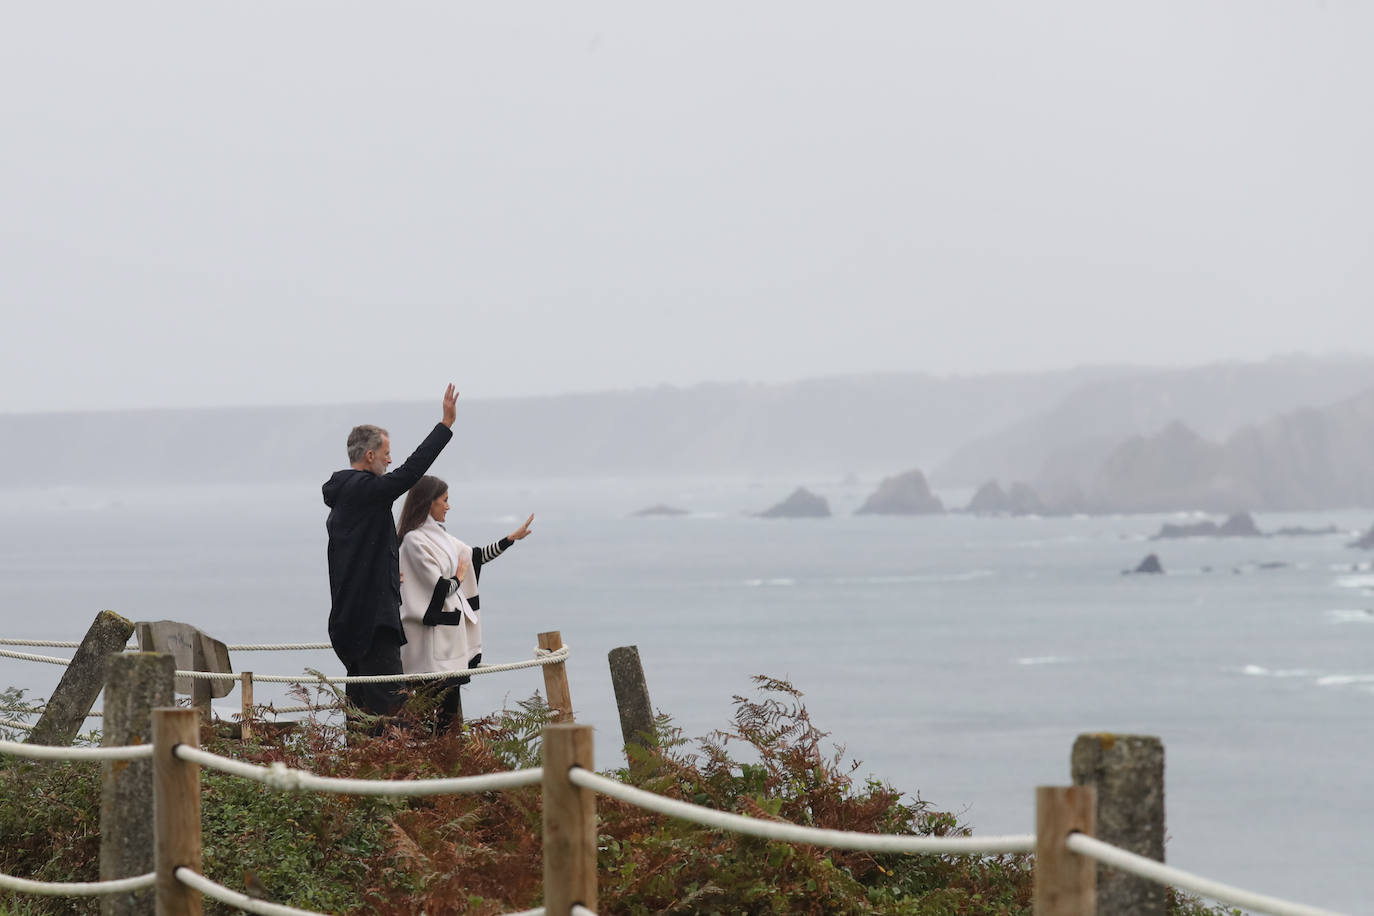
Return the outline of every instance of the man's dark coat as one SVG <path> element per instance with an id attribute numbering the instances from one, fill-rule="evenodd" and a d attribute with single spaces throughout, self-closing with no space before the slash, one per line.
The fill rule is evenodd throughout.
<path id="1" fill-rule="evenodd" d="M 351 666 L 369 650 L 376 628 L 395 629 L 400 645 L 406 642 L 399 615 L 399 548 L 391 505 L 421 478 L 453 435 L 451 429 L 440 422 L 402 465 L 381 477 L 370 471 L 349 468 L 334 473 L 322 488 L 324 503 L 331 508 L 326 523 L 328 535 L 328 562 L 332 600 L 328 628 L 334 650 L 345 666 Z"/>

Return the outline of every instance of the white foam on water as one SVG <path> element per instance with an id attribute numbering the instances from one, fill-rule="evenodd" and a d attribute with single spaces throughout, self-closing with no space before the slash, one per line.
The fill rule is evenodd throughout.
<path id="1" fill-rule="evenodd" d="M 748 587 L 788 587 L 796 585 L 796 580 L 791 578 L 779 577 L 780 578 L 754 579 L 745 580 L 744 584 Z"/>
<path id="2" fill-rule="evenodd" d="M 1335 586 L 1343 588 L 1374 590 L 1374 574 L 1357 574 L 1337 577 L 1334 583 Z"/>
<path id="3" fill-rule="evenodd" d="M 1323 612 L 1329 623 L 1336 624 L 1359 623 L 1374 624 L 1374 610 L 1368 609 L 1333 609 Z"/>
<path id="4" fill-rule="evenodd" d="M 1036 656 L 1034 657 L 1024 657 L 1016 659 L 1016 664 L 1026 666 L 1039 665 L 1062 664 L 1073 660 L 1069 657 L 1065 656 Z"/>
<path id="5" fill-rule="evenodd" d="M 1374 685 L 1374 674 L 1362 674 L 1360 675 L 1329 675 L 1317 679 L 1316 683 L 1320 686 L 1346 686 L 1366 684 Z"/>
<path id="6" fill-rule="evenodd" d="M 981 569 L 961 572 L 896 575 L 880 575 L 853 577 L 834 577 L 821 580 L 829 584 L 847 585 L 860 584 L 894 584 L 960 582 L 978 580 L 994 576 L 994 570 Z"/>
<path id="7" fill-rule="evenodd" d="M 1252 676 L 1283 678 L 1308 677 L 1319 677 L 1321 672 L 1309 669 L 1269 669 L 1259 665 L 1247 664 L 1240 669 L 1241 674 Z"/>

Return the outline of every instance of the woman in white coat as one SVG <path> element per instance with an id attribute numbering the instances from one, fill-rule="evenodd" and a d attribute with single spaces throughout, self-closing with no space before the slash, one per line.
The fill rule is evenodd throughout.
<path id="1" fill-rule="evenodd" d="M 447 532 L 443 524 L 449 510 L 447 483 L 427 474 L 410 489 L 402 509 L 398 530 L 401 583 L 401 619 L 407 641 L 400 647 L 404 673 L 453 671 L 455 676 L 421 682 L 421 688 L 438 695 L 437 728 L 444 731 L 461 715 L 460 687 L 471 679 L 458 673 L 477 666 L 481 662 L 482 636 L 478 583 L 482 566 L 528 535 L 533 516 L 509 536 L 477 552 Z"/>

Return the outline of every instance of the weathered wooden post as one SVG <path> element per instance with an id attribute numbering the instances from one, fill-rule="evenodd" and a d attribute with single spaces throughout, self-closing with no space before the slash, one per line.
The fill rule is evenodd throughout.
<path id="1" fill-rule="evenodd" d="M 253 696 L 253 675 L 251 671 L 246 671 L 241 673 L 241 683 L 240 687 L 241 697 L 240 740 L 245 743 L 251 741 L 253 734 L 252 720 Z"/>
<path id="2" fill-rule="evenodd" d="M 565 662 L 561 661 L 542 666 L 549 705 L 558 712 L 554 720 L 561 723 L 574 721 L 573 710 L 567 676 Z M 563 648 L 560 631 L 552 631 L 538 634 L 538 645 L 541 649 L 552 651 Z"/>
<path id="3" fill-rule="evenodd" d="M 568 916 L 575 904 L 595 911 L 597 907 L 597 837 L 595 792 L 574 785 L 569 778 L 570 769 L 577 766 L 594 773 L 592 726 L 565 723 L 547 726 L 543 735 L 543 821 L 544 909 L 547 916 Z"/>
<path id="4" fill-rule="evenodd" d="M 1095 862 L 1068 849 L 1065 841 L 1074 831 L 1091 836 L 1094 832 L 1095 790 L 1091 787 L 1042 787 L 1036 789 L 1036 843 L 1033 873 L 1033 916 L 1096 916 Z"/>
<path id="5" fill-rule="evenodd" d="M 153 711 L 154 759 L 154 791 L 156 899 L 155 916 L 200 916 L 202 909 L 202 895 L 175 879 L 175 868 L 184 866 L 198 873 L 202 870 L 200 769 L 198 764 L 180 760 L 173 752 L 178 743 L 198 748 L 200 717 L 196 709 L 162 708 Z"/>
<path id="6" fill-rule="evenodd" d="M 1103 841 L 1136 854 L 1163 862 L 1165 831 L 1164 748 L 1158 736 L 1084 734 L 1077 737 L 1071 755 L 1072 783 L 1096 788 L 1096 836 Z M 1151 880 L 1101 865 L 1097 866 L 1098 904 L 1101 912 L 1126 916 L 1164 916 L 1168 909 L 1166 887 Z"/>
<path id="7" fill-rule="evenodd" d="M 25 743 L 57 746 L 70 744 L 79 732 L 106 682 L 109 658 L 113 655 L 122 653 L 135 625 L 113 611 L 106 610 L 99 613 L 77 649 Z"/>
<path id="8" fill-rule="evenodd" d="M 155 870 L 153 809 L 148 800 L 153 796 L 153 763 L 150 759 L 105 761 L 102 765 L 102 795 L 100 817 L 100 880 L 115 880 L 149 873 Z M 173 704 L 175 662 L 169 654 L 125 653 L 110 658 L 104 697 L 102 745 L 108 747 L 152 744 L 152 709 Z M 101 896 L 101 916 L 131 916 L 151 913 L 154 908 L 154 890 L 146 890 Z"/>
<path id="9" fill-rule="evenodd" d="M 608 654 L 609 667 L 618 708 L 624 747 L 629 758 L 631 744 L 647 748 L 657 747 L 657 736 L 653 712 L 637 646 L 625 646 L 612 649 Z"/>

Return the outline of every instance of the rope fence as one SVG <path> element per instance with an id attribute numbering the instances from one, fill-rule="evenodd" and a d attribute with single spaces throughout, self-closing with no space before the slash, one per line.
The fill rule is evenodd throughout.
<path id="1" fill-rule="evenodd" d="M 306 771 L 289 768 L 280 761 L 264 766 L 245 763 L 183 744 L 176 746 L 173 752 L 176 757 L 215 770 L 259 782 L 281 791 L 299 791 L 306 790 L 336 794 L 403 797 L 448 794 L 473 794 L 539 784 L 543 778 L 542 769 L 536 768 L 475 776 L 416 780 L 394 780 L 352 779 L 320 776 Z"/>
<path id="2" fill-rule="evenodd" d="M 82 747 L 54 746 L 19 743 L 0 740 L 0 753 L 33 759 L 79 761 L 92 760 L 132 760 L 150 758 L 153 754 L 153 745 L 140 745 L 105 747 Z"/>
<path id="3" fill-rule="evenodd" d="M 328 916 L 314 911 L 301 909 L 260 899 L 235 891 L 209 879 L 187 867 L 181 866 L 174 870 L 176 880 L 215 900 L 261 916 Z M 545 916 L 544 907 L 506 915 L 511 916 Z M 583 907 L 575 907 L 572 912 L 581 916 L 598 916 L 594 912 Z"/>
<path id="4" fill-rule="evenodd" d="M 100 882 L 41 882 L 0 874 L 0 889 L 46 896 L 95 896 L 139 891 L 153 886 L 155 881 L 155 873 L 147 873 L 136 877 Z"/>
<path id="5" fill-rule="evenodd" d="M 275 791 L 397 797 L 487 793 L 541 785 L 543 790 L 544 907 L 507 916 L 595 916 L 598 845 L 595 796 L 603 795 L 651 812 L 722 831 L 778 842 L 877 853 L 938 856 L 1028 854 L 1034 857 L 1035 916 L 1068 916 L 1096 895 L 1096 863 L 1157 885 L 1176 887 L 1226 904 L 1273 916 L 1340 916 L 1332 911 L 1253 892 L 1162 864 L 1162 843 L 1156 860 L 1094 837 L 1098 791 L 1091 785 L 1037 788 L 1037 833 L 1001 836 L 917 836 L 836 830 L 719 810 L 650 792 L 593 771 L 591 726 L 573 724 L 564 667 L 570 651 L 556 632 L 541 634 L 534 659 L 468 669 L 467 676 L 544 666 L 550 701 L 561 723 L 544 729 L 542 767 L 472 776 L 422 779 L 346 778 L 324 776 L 276 762 L 264 766 L 211 753 L 198 747 L 202 709 L 164 708 L 151 710 L 153 743 L 103 747 L 50 746 L 0 740 L 0 754 L 43 760 L 151 761 L 153 804 L 138 798 L 122 811 L 131 819 L 146 811 L 156 812 L 156 871 L 101 882 L 43 882 L 0 874 L 0 889 L 43 895 L 89 896 L 157 889 L 157 911 L 164 916 L 190 916 L 201 908 L 196 893 L 262 916 L 324 916 L 236 892 L 201 875 L 200 774 L 201 767 L 257 782 Z M 162 661 L 164 676 L 244 681 L 244 736 L 248 734 L 252 680 L 306 684 L 375 683 L 448 677 L 460 672 L 342 678 L 235 675 L 171 670 L 166 656 L 127 656 L 115 649 L 111 658 L 135 666 Z M 3 656 L 63 664 L 67 661 L 0 650 Z M 1116 735 L 1079 736 L 1105 747 L 1115 746 Z M 0 718 L 0 726 L 27 729 L 26 725 Z M 316 711 L 318 705 L 270 711 Z"/>
<path id="6" fill-rule="evenodd" d="M 920 837 L 874 834 L 810 827 L 725 812 L 655 794 L 581 768 L 573 768 L 568 777 L 573 784 L 651 811 L 717 829 L 778 841 L 852 850 L 889 853 L 966 855 L 973 854 L 1029 853 L 1035 849 L 1035 837 L 1031 835 L 980 837 Z"/>
<path id="7" fill-rule="evenodd" d="M 536 649 L 534 659 L 490 665 L 485 664 L 462 670 L 390 675 L 344 676 L 333 677 L 317 673 L 302 675 L 253 675 L 254 682 L 302 685 L 323 683 L 333 685 L 420 682 L 456 676 L 481 676 L 534 667 L 541 667 L 566 661 L 571 648 L 565 645 L 555 650 Z M 66 666 L 71 664 L 72 659 L 1 650 L 0 657 Z M 179 677 L 211 681 L 231 682 L 239 679 L 239 675 L 230 673 L 184 670 L 174 672 Z M 255 648 L 272 650 L 299 648 L 289 645 L 280 646 L 229 647 L 235 649 Z M 316 648 L 317 644 L 300 644 L 306 648 Z M 7 640 L 2 644 L 15 644 L 22 641 Z M 59 645 L 54 642 L 41 645 Z"/>
<path id="8" fill-rule="evenodd" d="M 991 855 L 1035 852 L 1038 838 L 1032 835 L 977 837 L 918 837 L 865 833 L 818 828 L 724 812 L 662 796 L 601 775 L 575 763 L 563 770 L 544 767 L 466 777 L 410 780 L 348 779 L 321 776 L 276 763 L 263 767 L 204 751 L 194 744 L 196 721 L 194 709 L 156 710 L 155 716 L 182 716 L 192 740 L 171 743 L 167 750 L 170 758 L 258 782 L 280 791 L 311 791 L 361 795 L 406 797 L 456 793 L 480 793 L 544 784 L 547 818 L 559 779 L 574 793 L 579 789 L 617 799 L 640 808 L 717 829 L 776 841 L 873 852 L 936 855 Z M 1198 876 L 1118 848 L 1079 831 L 1070 831 L 1058 841 L 1067 851 L 1164 885 L 1176 887 L 1228 904 L 1275 916 L 1339 916 L 1334 912 L 1248 891 Z M 152 757 L 165 739 L 155 724 L 155 744 L 99 748 L 51 747 L 0 741 L 0 753 L 45 760 L 130 760 Z M 43 895 L 88 896 L 136 891 L 155 886 L 156 872 L 122 879 L 97 882 L 42 882 L 0 874 L 0 889 Z M 183 863 L 172 870 L 177 881 L 213 899 L 262 916 L 321 916 L 309 911 L 257 899 L 217 884 Z M 546 760 L 560 754 L 555 739 L 582 740 L 589 756 L 591 742 L 590 726 L 552 726 L 545 732 Z M 596 835 L 593 822 L 586 854 L 595 869 Z M 565 911 L 596 916 L 592 909 L 577 903 Z M 559 830 L 553 833 L 575 837 L 579 830 Z M 532 916 L 546 909 L 535 909 L 511 916 Z M 546 843 L 552 834 L 546 820 Z M 199 792 L 198 768 L 193 785 Z"/>
<path id="9" fill-rule="evenodd" d="M 1146 878 L 1158 884 L 1180 888 L 1227 904 L 1277 916 L 1340 916 L 1332 911 L 1295 903 L 1256 893 L 1192 874 L 1188 872 L 1118 848 L 1087 835 L 1075 832 L 1070 834 L 1065 844 L 1071 851 L 1125 872 Z"/>
<path id="10" fill-rule="evenodd" d="M 298 651 L 332 649 L 332 643 L 319 643 L 252 644 L 230 644 L 225 647 L 230 651 Z M 0 645 L 36 647 L 67 648 L 78 648 L 81 643 L 72 641 L 38 640 L 7 638 L 0 638 Z M 130 651 L 138 651 L 138 644 L 131 644 L 125 648 Z"/>

